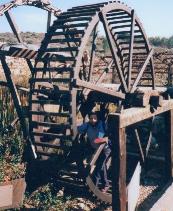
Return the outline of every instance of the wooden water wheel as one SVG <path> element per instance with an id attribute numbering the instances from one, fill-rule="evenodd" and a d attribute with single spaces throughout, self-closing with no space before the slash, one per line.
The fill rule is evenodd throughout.
<path id="1" fill-rule="evenodd" d="M 145 32 L 134 10 L 119 2 L 104 2 L 104 3 L 74 7 L 59 15 L 50 28 L 45 37 L 40 48 L 30 83 L 30 136 L 36 148 L 36 152 L 39 157 L 43 159 L 50 156 L 54 156 L 59 157 L 59 162 L 63 164 L 63 171 L 61 171 L 61 179 L 65 182 L 74 183 L 79 185 L 83 184 L 75 178 L 79 170 L 75 161 L 68 159 L 76 140 L 78 120 L 84 121 L 87 114 L 92 110 L 96 108 L 102 111 L 108 109 L 110 104 L 117 105 L 124 101 L 130 93 L 134 93 L 139 85 L 155 87 L 154 80 L 154 71 L 152 57 L 152 50 L 149 45 Z M 82 182 L 86 182 L 90 190 L 101 200 L 107 202 L 111 203 L 111 190 L 107 193 L 102 193 L 99 188 L 95 186 L 92 178 L 96 162 L 103 148 L 102 144 L 85 166 L 87 170 L 89 169 L 86 176 Z M 105 35 L 109 46 L 110 56 L 104 63 L 104 67 L 97 69 L 97 61 L 101 58 L 98 48 L 98 34 L 97 30 L 101 28 Z M 107 165 L 111 171 L 111 159 L 109 159 Z M 109 85 L 117 83 L 115 87 Z M 111 181 L 111 173 L 109 178 Z"/>

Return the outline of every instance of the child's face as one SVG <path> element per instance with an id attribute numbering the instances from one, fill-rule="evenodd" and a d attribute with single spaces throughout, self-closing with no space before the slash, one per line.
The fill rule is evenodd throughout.
<path id="1" fill-rule="evenodd" d="M 97 120 L 97 115 L 92 115 L 89 117 L 89 121 L 91 125 L 95 125 L 97 123 L 98 119 Z"/>

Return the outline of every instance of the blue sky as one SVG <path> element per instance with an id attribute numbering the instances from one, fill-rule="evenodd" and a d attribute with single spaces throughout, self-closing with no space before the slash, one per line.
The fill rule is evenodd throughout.
<path id="1" fill-rule="evenodd" d="M 143 25 L 146 32 L 148 36 L 159 36 L 164 37 L 162 36 L 168 37 L 173 35 L 173 0 L 124 0 L 123 2 L 127 3 L 130 7 L 134 8 Z M 13 14 L 19 27 L 21 31 L 29 31 L 44 32 L 46 27 L 45 17 L 47 13 L 33 7 L 19 7 L 13 10 Z M 73 6 L 102 2 L 105 0 L 52 0 L 53 5 L 60 8 L 64 11 Z M 0 32 L 11 31 L 4 17 L 0 17 Z M 0 0 L 0 4 L 9 2 L 9 0 Z"/>

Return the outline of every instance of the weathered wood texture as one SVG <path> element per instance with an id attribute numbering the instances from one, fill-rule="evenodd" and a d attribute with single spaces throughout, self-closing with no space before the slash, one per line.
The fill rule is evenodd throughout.
<path id="1" fill-rule="evenodd" d="M 135 123 L 139 122 L 146 119 L 150 118 L 154 116 L 165 112 L 173 109 L 173 101 L 172 99 L 170 100 L 163 100 L 163 102 L 162 107 L 159 107 L 155 110 L 151 112 L 151 110 L 150 106 L 148 106 L 144 108 L 139 108 L 135 107 L 124 110 L 123 111 L 121 114 L 113 114 L 111 115 L 118 116 L 119 116 L 120 124 L 120 128 L 123 128 Z"/>
<path id="2" fill-rule="evenodd" d="M 165 179 L 172 179 L 173 177 L 173 110 L 170 110 L 166 112 L 166 123 L 165 121 L 166 128 L 166 132 L 165 145 L 164 143 L 165 149 Z"/>
<path id="3" fill-rule="evenodd" d="M 126 211 L 126 201 L 127 203 L 126 194 L 126 149 L 125 134 L 125 130 L 124 128 L 120 128 L 119 116 L 110 115 L 108 121 L 109 135 L 112 141 L 112 210 L 115 211 Z"/>

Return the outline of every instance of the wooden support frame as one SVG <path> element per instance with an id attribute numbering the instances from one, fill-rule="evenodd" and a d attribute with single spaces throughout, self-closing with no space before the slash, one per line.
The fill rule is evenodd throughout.
<path id="1" fill-rule="evenodd" d="M 108 118 L 108 131 L 109 137 L 112 141 L 112 168 L 117 170 L 112 172 L 112 211 L 126 211 L 128 202 L 126 188 L 126 146 L 125 129 L 126 127 L 142 121 L 152 117 L 159 114 L 166 113 L 166 122 L 167 136 L 165 142 L 165 179 L 167 180 L 173 178 L 173 100 L 164 100 L 162 106 L 158 108 L 153 113 L 150 111 L 150 107 L 142 108 L 130 108 L 125 110 L 120 114 L 118 113 L 110 114 Z"/>
<path id="2" fill-rule="evenodd" d="M 81 87 L 82 87 L 96 91 L 106 94 L 116 97 L 120 99 L 125 99 L 125 94 L 121 93 L 122 92 L 117 92 L 110 89 L 99 86 L 98 85 L 97 83 L 96 85 L 90 82 L 82 81 L 84 80 L 76 79 L 78 80 L 74 80 L 75 85 Z"/>
<path id="3" fill-rule="evenodd" d="M 110 115 L 109 117 L 108 126 L 110 139 L 112 140 L 112 166 L 116 166 L 115 171 L 112 172 L 112 210 L 115 211 L 126 211 L 126 204 L 127 200 L 126 189 L 126 153 L 125 128 L 120 128 L 120 120 L 119 115 Z"/>
<path id="4" fill-rule="evenodd" d="M 165 147 L 165 160 L 166 158 L 165 166 L 165 170 L 166 176 L 165 174 L 165 179 L 168 180 L 173 178 L 173 109 L 166 112 L 166 124 L 165 122 L 167 134 L 166 138 L 165 142 L 166 140 Z"/>

